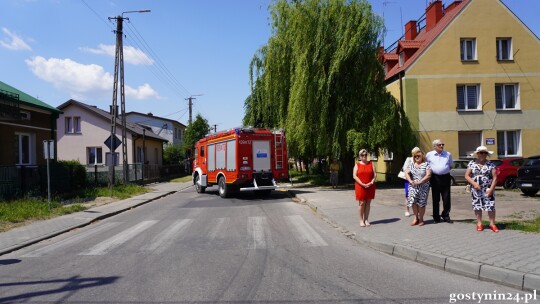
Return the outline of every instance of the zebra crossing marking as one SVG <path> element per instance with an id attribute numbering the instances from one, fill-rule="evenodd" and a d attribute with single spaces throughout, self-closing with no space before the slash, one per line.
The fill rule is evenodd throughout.
<path id="1" fill-rule="evenodd" d="M 248 249 L 264 249 L 268 247 L 273 247 L 269 227 L 268 229 L 267 218 L 265 217 L 248 217 L 248 233 L 251 238 L 249 240 Z"/>
<path id="2" fill-rule="evenodd" d="M 86 238 L 98 233 L 116 226 L 120 224 L 120 222 L 108 222 L 110 223 L 105 223 L 92 229 L 82 232 L 67 238 L 56 243 L 51 244 L 36 250 L 32 251 L 21 256 L 22 257 L 39 257 L 47 255 L 53 251 L 73 243 L 78 242 Z"/>
<path id="3" fill-rule="evenodd" d="M 79 254 L 80 255 L 102 255 L 106 253 L 124 243 L 134 237 L 138 234 L 147 229 L 153 225 L 158 222 L 155 220 L 151 220 L 149 221 L 144 221 L 128 229 L 123 231 L 112 237 L 102 242 Z"/>
<path id="4" fill-rule="evenodd" d="M 142 250 L 147 251 L 152 251 L 155 253 L 160 253 L 170 246 L 172 242 L 176 236 L 184 231 L 193 221 L 192 219 L 184 219 L 175 221 L 173 225 L 159 234 L 148 244 L 142 247 Z"/>
<path id="5" fill-rule="evenodd" d="M 320 235 L 299 215 L 293 215 L 291 216 L 285 216 L 288 220 L 294 227 L 298 233 L 295 236 L 302 246 L 310 247 L 325 246 L 329 246 Z"/>

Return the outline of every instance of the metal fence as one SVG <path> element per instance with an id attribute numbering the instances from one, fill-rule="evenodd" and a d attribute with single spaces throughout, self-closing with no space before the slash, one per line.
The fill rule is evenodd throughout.
<path id="1" fill-rule="evenodd" d="M 0 200 L 10 199 L 27 196 L 46 196 L 48 187 L 47 172 L 47 165 L 41 166 L 0 166 Z M 82 173 L 78 170 L 79 166 L 62 166 L 55 163 L 49 166 L 50 176 L 51 192 L 55 194 L 69 193 L 85 187 L 100 187 L 109 185 L 109 167 L 105 166 L 85 166 L 86 172 Z M 165 166 L 145 164 L 128 164 L 128 181 L 124 183 L 123 176 L 123 166 L 114 166 L 115 184 L 131 183 L 144 185 L 183 176 L 187 174 L 182 165 L 171 165 Z"/>

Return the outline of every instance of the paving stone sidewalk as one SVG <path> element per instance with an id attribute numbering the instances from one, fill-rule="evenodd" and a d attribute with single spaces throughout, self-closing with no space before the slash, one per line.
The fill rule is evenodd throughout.
<path id="1" fill-rule="evenodd" d="M 475 223 L 470 222 L 475 218 L 470 204 L 470 197 L 461 186 L 452 188 L 452 210 L 451 215 L 454 223 L 433 223 L 431 213 L 431 195 L 425 216 L 426 226 L 410 226 L 413 217 L 405 217 L 404 196 L 403 189 L 378 189 L 371 208 L 370 227 L 360 227 L 358 221 L 358 205 L 354 197 L 354 189 L 336 189 L 307 186 L 290 190 L 297 198 L 308 205 L 318 214 L 345 234 L 361 243 L 380 251 L 406 259 L 422 263 L 448 271 L 479 279 L 492 281 L 525 290 L 540 290 L 540 235 L 501 229 L 499 233 L 494 233 L 488 229 L 478 233 L 475 229 Z M 540 200 L 523 196 L 517 192 L 500 191 L 499 196 L 497 216 L 499 220 L 510 219 L 523 214 L 537 214 L 540 209 Z M 516 207 L 512 208 L 512 204 L 521 204 L 520 208 Z M 527 212 L 513 212 L 519 210 Z"/>

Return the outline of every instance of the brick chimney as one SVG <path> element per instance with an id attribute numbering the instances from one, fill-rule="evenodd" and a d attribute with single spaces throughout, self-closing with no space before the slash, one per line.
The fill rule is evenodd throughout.
<path id="1" fill-rule="evenodd" d="M 417 22 L 414 20 L 412 20 L 405 24 L 405 40 L 414 40 L 416 37 L 418 33 L 417 30 Z"/>
<path id="2" fill-rule="evenodd" d="M 447 13 L 455 8 L 461 4 L 463 2 L 460 0 L 456 0 L 445 8 L 445 13 Z"/>
<path id="3" fill-rule="evenodd" d="M 434 28 L 442 17 L 443 16 L 442 5 L 442 1 L 440 0 L 434 0 L 426 9 L 426 31 L 429 31 Z"/>

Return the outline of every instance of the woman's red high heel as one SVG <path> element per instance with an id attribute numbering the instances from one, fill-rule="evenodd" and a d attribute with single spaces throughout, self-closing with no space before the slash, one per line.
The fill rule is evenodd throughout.
<path id="1" fill-rule="evenodd" d="M 491 225 L 489 226 L 492 231 L 496 233 L 500 231 L 499 230 L 496 225 Z"/>

